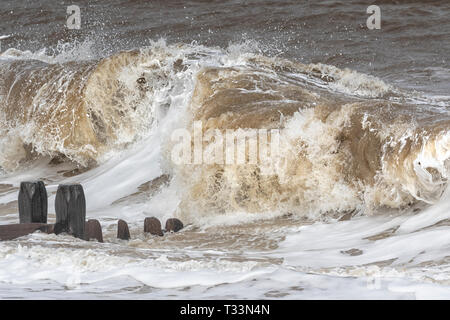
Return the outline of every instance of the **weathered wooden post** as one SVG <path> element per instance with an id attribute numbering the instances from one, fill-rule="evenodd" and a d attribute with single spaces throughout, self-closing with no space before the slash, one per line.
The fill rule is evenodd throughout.
<path id="1" fill-rule="evenodd" d="M 103 239 L 101 225 L 99 221 L 95 219 L 90 219 L 86 222 L 85 229 L 85 233 L 86 235 L 85 240 L 90 241 L 88 240 L 95 239 L 99 242 L 103 242 Z"/>
<path id="2" fill-rule="evenodd" d="M 175 218 L 171 218 L 166 221 L 166 227 L 165 225 L 166 232 L 177 232 L 182 229 L 184 228 L 183 224 L 179 219 Z"/>
<path id="3" fill-rule="evenodd" d="M 21 182 L 18 198 L 19 216 L 19 224 L 0 225 L 0 240 L 10 240 L 30 234 L 38 230 L 44 232 L 49 233 L 53 233 L 53 225 L 47 224 L 48 199 L 46 189 L 44 183 L 41 181 L 29 181 L 27 182 Z"/>
<path id="4" fill-rule="evenodd" d="M 49 234 L 53 232 L 53 225 L 46 224 L 42 223 L 23 223 L 19 224 L 0 225 L 0 241 L 8 240 L 12 240 L 32 233 L 39 230 L 39 231 L 44 232 Z"/>
<path id="5" fill-rule="evenodd" d="M 80 239 L 85 239 L 85 229 L 86 207 L 86 202 L 83 187 L 79 184 L 63 184 L 58 187 L 55 201 L 56 221 L 54 229 L 56 234 L 63 232 L 66 232 Z"/>
<path id="6" fill-rule="evenodd" d="M 118 227 L 117 238 L 120 239 L 125 240 L 129 240 L 130 238 L 130 234 L 129 230 L 128 225 L 125 221 L 120 219 L 118 222 Z"/>
<path id="7" fill-rule="evenodd" d="M 19 215 L 19 219 L 20 223 L 47 223 L 48 202 L 46 189 L 44 183 L 41 181 L 33 181 L 29 182 L 21 182 L 20 187 L 18 198 Z"/>
<path id="8" fill-rule="evenodd" d="M 163 234 L 160 221 L 155 217 L 149 217 L 144 219 L 144 232 L 146 233 L 150 233 L 154 235 L 163 236 Z"/>

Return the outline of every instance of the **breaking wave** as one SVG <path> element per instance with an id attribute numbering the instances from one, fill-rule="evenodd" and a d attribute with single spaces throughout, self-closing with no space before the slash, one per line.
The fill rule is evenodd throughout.
<path id="1" fill-rule="evenodd" d="M 191 221 L 215 213 L 280 211 L 284 214 L 299 214 L 316 218 L 321 216 L 340 217 L 361 212 L 372 213 L 388 209 L 397 210 L 437 202 L 447 188 L 450 165 L 450 117 L 445 108 L 413 103 L 411 96 L 375 77 L 323 64 L 305 64 L 238 50 L 239 45 L 224 49 L 182 44 L 168 45 L 161 40 L 146 48 L 122 52 L 103 58 L 71 59 L 10 49 L 0 55 L 0 165 L 4 171 L 16 171 L 29 160 L 44 157 L 75 162 L 81 166 L 91 168 L 110 158 L 129 146 L 146 138 L 159 128 L 165 127 L 160 140 L 162 168 L 180 191 L 179 214 Z M 174 145 L 170 131 L 180 127 L 191 131 L 194 121 L 201 121 L 204 133 L 211 129 L 223 132 L 228 129 L 280 129 L 282 171 L 275 174 L 263 174 L 258 164 L 231 165 L 175 164 L 170 161 L 170 152 Z M 210 147 L 211 141 L 203 141 L 203 149 Z"/>

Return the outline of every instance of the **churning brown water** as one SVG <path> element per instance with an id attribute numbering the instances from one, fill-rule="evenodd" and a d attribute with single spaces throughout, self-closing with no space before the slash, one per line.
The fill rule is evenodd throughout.
<path id="1" fill-rule="evenodd" d="M 49 189 L 50 220 L 54 219 L 52 204 L 57 185 L 62 182 L 81 182 L 86 190 L 89 217 L 99 218 L 105 233 L 105 244 L 88 243 L 65 237 L 37 234 L 0 244 L 0 297 L 57 297 L 62 291 L 68 297 L 219 297 L 263 298 L 368 297 L 444 297 L 449 292 L 448 251 L 450 243 L 448 181 L 450 170 L 450 98 L 449 94 L 450 6 L 445 0 L 425 4 L 381 1 L 381 30 L 369 30 L 366 25 L 368 3 L 325 1 L 319 4 L 299 1 L 160 2 L 116 1 L 107 5 L 78 2 L 81 10 L 81 30 L 69 30 L 66 26 L 66 5 L 43 1 L 33 4 L 8 1 L 1 4 L 0 105 L 0 222 L 9 224 L 17 219 L 17 187 L 22 180 L 43 178 Z M 192 138 L 188 146 L 227 153 L 236 146 L 220 143 L 228 131 L 271 132 L 268 142 L 280 142 L 271 156 L 279 159 L 276 170 L 267 173 L 262 163 L 207 162 L 205 156 L 180 163 L 173 162 L 173 150 L 179 146 L 173 134 L 180 131 Z M 175 214 L 188 226 L 181 233 L 155 238 L 141 233 L 144 216 L 156 216 L 163 221 Z M 115 239 L 117 218 L 129 221 L 133 238 L 129 243 Z M 243 158 L 251 159 L 250 141 Z"/>

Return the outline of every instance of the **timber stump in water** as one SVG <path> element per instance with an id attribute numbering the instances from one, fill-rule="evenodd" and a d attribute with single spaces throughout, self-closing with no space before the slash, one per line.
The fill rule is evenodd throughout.
<path id="1" fill-rule="evenodd" d="M 178 219 L 174 218 L 171 218 L 166 221 L 166 223 L 165 230 L 168 232 L 177 232 L 182 229 L 184 227 L 182 222 Z"/>
<path id="2" fill-rule="evenodd" d="M 99 242 L 103 242 L 102 230 L 101 225 L 99 221 L 95 219 L 90 219 L 86 222 L 85 227 L 85 240 L 90 241 L 88 240 L 95 239 Z"/>
<path id="3" fill-rule="evenodd" d="M 58 187 L 55 203 L 56 218 L 55 231 L 56 234 L 63 232 L 66 232 L 80 239 L 85 239 L 85 229 L 86 207 L 86 202 L 83 187 L 79 184 L 63 184 Z"/>
<path id="4" fill-rule="evenodd" d="M 163 234 L 160 221 L 155 217 L 148 217 L 150 218 L 145 218 L 144 225 L 144 232 L 152 233 L 150 234 L 154 235 L 163 236 Z"/>
<path id="5" fill-rule="evenodd" d="M 19 219 L 20 223 L 47 223 L 48 202 L 46 189 L 44 183 L 41 181 L 34 181 L 30 182 L 21 182 L 19 194 L 18 199 L 19 215 Z"/>
<path id="6" fill-rule="evenodd" d="M 42 223 L 19 223 L 21 224 L 0 225 L 0 240 L 12 240 L 32 233 L 39 230 L 39 231 L 44 232 L 49 234 L 53 232 L 53 225 L 46 224 Z"/>
<path id="7" fill-rule="evenodd" d="M 129 240 L 130 238 L 130 234 L 128 225 L 125 221 L 120 219 L 118 222 L 118 227 L 117 238 L 120 239 L 125 240 Z"/>

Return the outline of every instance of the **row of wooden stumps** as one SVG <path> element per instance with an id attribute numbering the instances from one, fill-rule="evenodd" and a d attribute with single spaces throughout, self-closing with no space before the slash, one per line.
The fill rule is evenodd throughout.
<path id="1" fill-rule="evenodd" d="M 59 185 L 55 200 L 56 224 L 47 224 L 48 200 L 46 189 L 43 181 L 35 181 L 33 182 L 21 182 L 18 199 L 19 213 L 19 224 L 0 225 L 0 240 L 10 240 L 38 231 L 57 234 L 66 233 L 78 238 L 83 239 L 88 241 L 94 239 L 103 243 L 103 238 L 101 226 L 98 220 L 92 219 L 86 220 L 86 202 L 83 187 L 79 184 L 65 184 Z M 156 217 L 145 218 L 144 225 L 144 231 L 154 235 L 163 236 L 163 231 L 161 228 L 161 224 Z M 119 220 L 117 236 L 120 239 L 127 240 L 131 239 L 128 224 L 123 220 Z M 175 218 L 167 219 L 165 232 L 176 232 L 182 229 L 183 225 L 181 221 Z"/>

